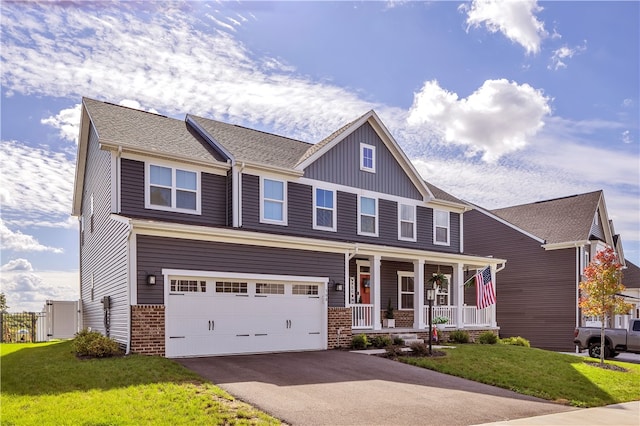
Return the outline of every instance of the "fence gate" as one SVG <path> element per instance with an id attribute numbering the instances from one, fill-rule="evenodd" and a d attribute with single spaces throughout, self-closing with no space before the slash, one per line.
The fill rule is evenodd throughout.
<path id="1" fill-rule="evenodd" d="M 0 316 L 0 328 L 2 331 L 0 338 L 0 342 L 5 343 L 34 343 L 42 340 L 42 334 L 39 329 L 38 325 L 43 323 L 39 318 L 45 313 L 26 312 L 18 313 L 11 313 L 3 312 Z"/>

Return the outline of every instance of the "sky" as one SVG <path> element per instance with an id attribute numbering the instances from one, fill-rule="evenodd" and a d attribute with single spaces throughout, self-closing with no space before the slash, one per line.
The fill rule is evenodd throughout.
<path id="1" fill-rule="evenodd" d="M 73 300 L 79 297 L 78 221 L 70 215 L 82 96 L 155 112 L 180 119 L 191 113 L 315 143 L 373 108 L 425 179 L 455 196 L 491 209 L 599 190 L 604 191 L 608 213 L 622 239 L 626 258 L 640 265 L 640 139 L 639 130 L 640 2 L 473 1 L 245 2 L 0 2 L 1 115 L 0 178 L 1 285 L 11 311 L 40 311 L 46 300 Z"/>

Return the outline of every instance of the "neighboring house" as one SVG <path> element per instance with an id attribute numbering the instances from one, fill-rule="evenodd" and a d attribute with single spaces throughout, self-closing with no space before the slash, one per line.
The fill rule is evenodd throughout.
<path id="1" fill-rule="evenodd" d="M 499 291 L 497 295 L 497 320 L 500 325 L 500 337 L 522 336 L 530 340 L 532 346 L 553 350 L 574 350 L 573 333 L 576 326 L 584 325 L 588 319 L 582 317 L 578 304 L 579 288 L 583 270 L 597 252 L 608 246 L 614 247 L 620 259 L 624 259 L 620 236 L 615 233 L 606 208 L 603 191 L 588 193 L 488 211 L 478 207 L 464 216 L 465 250 L 469 253 L 507 258 L 508 266 L 500 275 Z"/>
<path id="2" fill-rule="evenodd" d="M 463 213 L 470 208 L 465 203 L 424 182 L 373 110 L 367 113 L 315 145 L 189 114 L 184 121 L 85 98 L 83 104 L 72 214 L 80 219 L 80 257 L 81 295 L 84 326 L 106 333 L 133 352 L 164 355 L 169 357 L 323 349 L 350 344 L 352 333 L 394 331 L 382 330 L 381 319 L 389 299 L 396 310 L 396 327 L 426 334 L 425 282 L 437 271 L 450 275 L 450 285 L 438 289 L 435 314 L 449 317 L 450 327 L 474 330 L 496 330 L 495 305 L 479 311 L 472 296 L 465 299 L 462 285 L 469 274 L 490 264 L 494 284 L 504 259 L 463 255 Z"/>
<path id="3" fill-rule="evenodd" d="M 621 294 L 625 297 L 625 301 L 632 304 L 633 308 L 629 315 L 616 315 L 614 327 L 627 328 L 629 319 L 636 318 L 640 318 L 640 268 L 628 260 L 626 260 L 625 265 L 626 266 L 623 270 L 623 277 L 622 281 L 625 287 L 625 291 Z"/>

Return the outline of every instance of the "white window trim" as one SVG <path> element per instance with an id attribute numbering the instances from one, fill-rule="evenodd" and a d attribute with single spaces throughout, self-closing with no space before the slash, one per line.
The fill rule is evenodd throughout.
<path id="1" fill-rule="evenodd" d="M 433 241 L 434 245 L 450 246 L 451 234 L 451 219 L 449 211 L 442 210 L 438 210 L 434 209 L 433 212 Z M 447 242 L 438 242 L 436 239 L 436 212 L 443 212 L 447 214 Z"/>
<path id="2" fill-rule="evenodd" d="M 159 162 L 149 163 L 151 162 L 145 162 L 145 209 L 157 210 L 190 214 L 197 215 L 201 215 L 201 195 L 202 191 L 201 180 L 201 171 L 179 165 L 175 165 Z M 172 206 L 162 206 L 151 204 L 150 197 L 150 166 L 155 166 L 169 168 L 172 170 L 171 200 Z M 196 209 L 194 210 L 175 207 L 176 203 L 176 170 L 180 170 L 195 173 L 196 175 Z"/>
<path id="3" fill-rule="evenodd" d="M 372 173 L 376 173 L 376 151 L 375 146 L 363 143 L 360 143 L 360 170 Z M 372 166 L 374 167 L 369 168 L 364 165 L 364 149 L 366 148 L 371 149 L 372 153 Z"/>
<path id="4" fill-rule="evenodd" d="M 358 196 L 358 200 L 357 213 L 358 213 L 357 220 L 357 225 L 358 235 L 378 237 L 379 233 L 379 216 L 378 212 L 379 206 L 379 199 L 372 197 Z M 363 232 L 361 228 L 361 218 L 362 214 L 361 209 L 361 202 L 362 198 L 369 198 L 375 200 L 375 233 Z M 367 214 L 366 216 L 371 216 Z"/>
<path id="5" fill-rule="evenodd" d="M 415 280 L 415 276 L 414 272 L 404 271 L 397 271 L 397 276 L 398 304 L 398 310 L 413 311 L 415 308 L 402 308 L 402 294 L 411 294 L 413 301 L 415 297 L 416 285 Z M 414 292 L 402 292 L 402 278 L 407 277 L 414 278 Z"/>
<path id="6" fill-rule="evenodd" d="M 312 208 L 313 216 L 313 229 L 318 230 L 337 232 L 337 190 L 329 189 L 319 186 L 312 187 L 313 195 L 313 204 Z M 329 209 L 324 207 L 318 207 L 316 203 L 317 193 L 318 189 L 327 191 L 331 191 L 333 195 L 333 208 Z M 333 216 L 332 227 L 321 226 L 317 225 L 317 209 L 319 208 L 326 210 L 331 210 Z"/>
<path id="7" fill-rule="evenodd" d="M 450 274 L 443 274 L 447 279 L 447 292 L 445 293 L 444 294 L 441 290 L 442 286 L 437 286 L 436 288 L 434 304 L 433 306 L 452 306 L 452 296 L 451 291 L 452 275 Z M 442 305 L 438 304 L 438 296 L 446 294 L 447 296 L 448 304 L 446 305 Z M 433 273 L 432 276 L 436 276 L 436 273 Z"/>
<path id="8" fill-rule="evenodd" d="M 398 203 L 398 240 L 416 242 L 417 240 L 417 209 L 415 205 L 413 205 Z M 411 238 L 402 236 L 402 215 L 401 215 L 403 205 L 413 209 L 413 237 Z"/>
<path id="9" fill-rule="evenodd" d="M 272 224 L 284 226 L 288 226 L 288 217 L 287 213 L 288 209 L 287 195 L 288 189 L 286 180 L 279 179 L 268 177 L 260 176 L 260 223 Z M 272 181 L 279 182 L 283 183 L 283 200 L 268 199 L 269 201 L 273 201 L 282 203 L 283 209 L 283 220 L 279 221 L 270 219 L 266 219 L 264 216 L 264 179 Z"/>

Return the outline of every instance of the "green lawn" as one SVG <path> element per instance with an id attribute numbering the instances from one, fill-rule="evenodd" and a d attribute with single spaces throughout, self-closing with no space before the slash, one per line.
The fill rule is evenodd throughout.
<path id="1" fill-rule="evenodd" d="M 0 424 L 5 425 L 148 425 L 259 424 L 279 424 L 279 421 L 242 402 L 235 400 L 227 393 L 176 363 L 165 358 L 133 355 L 119 358 L 86 360 L 78 360 L 71 352 L 71 341 L 53 343 L 33 344 L 0 344 L 0 363 L 1 385 L 0 403 L 1 411 Z"/>
<path id="2" fill-rule="evenodd" d="M 562 354 L 539 349 L 497 344 L 498 345 L 464 344 L 452 349 L 444 350 L 447 355 L 443 357 L 426 358 L 400 358 L 403 362 L 507 389 L 553 401 L 584 407 L 599 406 L 636 400 L 640 400 L 640 365 L 611 361 L 605 362 L 625 367 L 630 372 L 619 372 L 596 367 L 588 363 L 594 359 Z"/>

